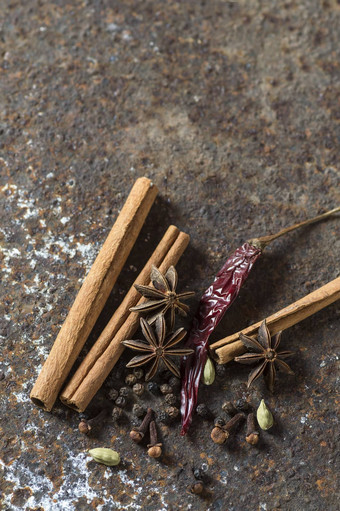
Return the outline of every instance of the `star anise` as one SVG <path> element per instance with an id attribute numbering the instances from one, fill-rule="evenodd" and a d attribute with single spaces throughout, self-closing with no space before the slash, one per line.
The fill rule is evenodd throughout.
<path id="1" fill-rule="evenodd" d="M 146 352 L 147 354 L 134 357 L 125 367 L 137 367 L 152 361 L 153 363 L 145 378 L 146 381 L 150 380 L 156 373 L 160 363 L 162 360 L 165 365 L 175 376 L 180 377 L 179 369 L 169 357 L 176 356 L 183 356 L 193 353 L 193 349 L 181 348 L 171 348 L 182 340 L 186 334 L 185 328 L 180 328 L 166 338 L 166 326 L 164 317 L 161 313 L 156 319 L 155 332 L 152 327 L 145 319 L 141 318 L 140 323 L 143 334 L 147 342 L 140 340 L 126 340 L 121 342 L 126 346 L 139 351 Z"/>
<path id="2" fill-rule="evenodd" d="M 179 300 L 190 298 L 195 292 L 185 292 L 177 294 L 176 289 L 178 281 L 178 277 L 176 269 L 172 265 L 167 271 L 164 276 L 155 266 L 152 266 L 150 278 L 153 286 L 135 285 L 135 288 L 145 297 L 149 300 L 131 308 L 130 311 L 137 312 L 144 312 L 148 313 L 154 311 L 147 319 L 150 324 L 154 323 L 157 317 L 161 314 L 165 315 L 170 310 L 169 330 L 172 331 L 175 323 L 175 313 L 177 309 L 181 315 L 186 316 L 189 310 L 188 306 Z"/>
<path id="3" fill-rule="evenodd" d="M 250 352 L 235 358 L 235 361 L 245 364 L 252 364 L 258 362 L 260 363 L 250 372 L 248 380 L 248 388 L 262 373 L 264 376 L 266 384 L 270 391 L 273 392 L 276 373 L 275 365 L 280 369 L 289 374 L 294 374 L 290 367 L 282 359 L 290 356 L 294 353 L 289 351 L 276 352 L 281 339 L 281 332 L 278 333 L 271 338 L 270 334 L 265 319 L 259 328 L 257 340 L 240 333 L 240 339 L 246 347 L 255 352 Z"/>

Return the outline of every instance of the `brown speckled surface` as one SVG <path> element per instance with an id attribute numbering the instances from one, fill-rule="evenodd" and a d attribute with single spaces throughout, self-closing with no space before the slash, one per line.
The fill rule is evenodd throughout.
<path id="1" fill-rule="evenodd" d="M 179 437 L 179 423 L 161 428 L 165 454 L 159 461 L 146 458 L 145 449 L 128 441 L 129 420 L 118 425 L 110 421 L 96 436 L 83 438 L 77 431 L 78 415 L 58 404 L 51 415 L 32 406 L 28 393 L 85 276 L 137 176 L 146 175 L 154 180 L 161 192 L 90 341 L 94 340 L 170 222 L 192 235 L 192 243 L 178 266 L 181 288 L 197 290 L 197 300 L 230 251 L 243 240 L 272 231 L 340 204 L 339 141 L 339 47 L 340 7 L 338 1 L 183 1 L 9 1 L 0 0 L 0 264 L 1 269 L 0 342 L 0 498 L 3 510 L 89 510 L 134 509 L 162 510 L 193 509 L 217 511 L 336 510 L 337 441 L 336 352 L 339 339 L 339 302 L 283 333 L 282 345 L 297 352 L 291 363 L 296 377 L 281 376 L 274 397 L 268 395 L 261 383 L 246 392 L 247 368 L 231 365 L 212 387 L 201 389 L 199 402 L 208 401 L 214 415 L 220 415 L 223 400 L 247 397 L 255 406 L 264 395 L 276 418 L 276 427 L 263 434 L 258 449 L 246 445 L 242 429 L 227 446 L 215 446 L 210 439 L 211 423 L 196 417 L 189 437 Z M 338 217 L 277 241 L 259 261 L 241 293 L 213 338 L 217 339 L 288 304 L 339 275 L 340 221 Z M 120 467 L 106 468 L 92 462 L 85 451 L 97 445 L 117 448 L 123 459 Z M 191 465 L 205 472 L 206 492 L 203 498 L 189 494 Z M 146 394 L 142 401 L 159 408 L 161 399 Z M 103 392 L 117 382 L 115 372 Z"/>

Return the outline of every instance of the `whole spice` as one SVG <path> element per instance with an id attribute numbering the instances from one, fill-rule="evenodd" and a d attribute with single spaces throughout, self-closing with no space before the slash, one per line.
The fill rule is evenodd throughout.
<path id="1" fill-rule="evenodd" d="M 160 387 L 160 389 L 161 393 L 166 395 L 167 394 L 171 394 L 173 391 L 172 387 L 168 384 L 162 384 Z"/>
<path id="2" fill-rule="evenodd" d="M 257 421 L 261 429 L 266 430 L 270 429 L 273 425 L 274 423 L 274 419 L 272 414 L 266 405 L 263 399 L 262 399 L 258 408 L 256 416 L 257 417 Z"/>
<path id="3" fill-rule="evenodd" d="M 140 397 L 143 395 L 145 389 L 143 384 L 139 383 L 135 383 L 137 384 L 134 384 L 132 389 L 135 394 Z"/>
<path id="4" fill-rule="evenodd" d="M 119 396 L 121 396 L 125 398 L 126 398 L 130 395 L 130 391 L 131 392 L 129 387 L 121 387 L 119 390 Z"/>
<path id="5" fill-rule="evenodd" d="M 222 410 L 232 416 L 236 415 L 238 412 L 237 408 L 234 405 L 231 401 L 227 401 L 222 404 Z"/>
<path id="6" fill-rule="evenodd" d="M 149 323 L 141 317 L 140 322 L 142 331 L 147 343 L 140 340 L 129 340 L 123 341 L 123 345 L 142 352 L 146 352 L 147 354 L 134 357 L 127 365 L 127 367 L 135 367 L 153 361 L 152 365 L 149 371 L 146 375 L 145 380 L 150 380 L 156 373 L 161 360 L 171 372 L 177 376 L 180 374 L 178 369 L 169 356 L 182 356 L 193 353 L 193 349 L 176 348 L 172 348 L 176 345 L 185 337 L 186 332 L 182 327 L 166 338 L 166 329 L 165 320 L 163 315 L 159 315 L 156 320 L 155 328 L 155 332 Z"/>
<path id="7" fill-rule="evenodd" d="M 130 386 L 132 386 L 136 383 L 137 379 L 135 375 L 133 374 L 128 374 L 125 379 L 125 383 Z"/>
<path id="8" fill-rule="evenodd" d="M 268 243 L 293 230 L 326 218 L 336 212 L 340 211 L 340 206 L 328 212 L 306 221 L 284 229 L 276 234 L 253 239 L 239 247 L 228 259 L 216 276 L 214 281 L 202 296 L 187 339 L 186 346 L 195 350 L 194 354 L 184 358 L 182 366 L 181 412 L 182 418 L 182 425 L 181 434 L 185 435 L 191 423 L 193 411 L 196 405 L 199 385 L 201 376 L 207 357 L 209 337 L 221 320 L 227 310 L 238 295 L 254 264 Z"/>
<path id="9" fill-rule="evenodd" d="M 108 395 L 109 399 L 115 401 L 117 398 L 119 394 L 119 392 L 115 389 L 113 388 L 109 390 Z"/>
<path id="10" fill-rule="evenodd" d="M 211 438 L 215 444 L 222 444 L 226 442 L 230 435 L 230 432 L 238 426 L 245 418 L 245 413 L 239 413 L 222 426 L 216 424 L 211 433 Z"/>
<path id="11" fill-rule="evenodd" d="M 113 449 L 103 448 L 95 448 L 88 451 L 89 453 L 96 462 L 101 463 L 108 466 L 115 466 L 119 464 L 120 462 L 120 456 L 118 452 L 111 450 Z"/>
<path id="12" fill-rule="evenodd" d="M 210 385 L 214 382 L 215 378 L 215 367 L 210 357 L 207 357 L 207 359 L 204 368 L 202 380 L 205 385 Z"/>
<path id="13" fill-rule="evenodd" d="M 116 406 L 112 409 L 112 413 L 111 413 L 113 420 L 117 422 L 121 420 L 124 416 L 124 413 L 122 409 Z"/>
<path id="14" fill-rule="evenodd" d="M 68 375 L 98 318 L 135 242 L 157 194 L 157 187 L 148 179 L 143 177 L 137 179 L 106 240 L 83 283 L 62 327 L 59 332 L 56 340 L 30 394 L 33 403 L 50 412 L 62 386 Z"/>
<path id="15" fill-rule="evenodd" d="M 144 373 L 143 369 L 139 368 L 135 368 L 133 369 L 133 373 L 136 377 L 138 381 L 139 380 L 143 378 L 144 374 Z"/>
<path id="16" fill-rule="evenodd" d="M 150 423 L 150 444 L 148 444 L 148 455 L 153 458 L 157 458 L 161 456 L 162 452 L 162 443 L 158 443 L 157 438 L 157 433 L 156 424 L 154 420 L 153 419 Z"/>
<path id="17" fill-rule="evenodd" d="M 177 271 L 174 266 L 171 266 L 164 275 L 163 275 L 156 266 L 152 266 L 150 278 L 153 286 L 135 285 L 135 287 L 143 296 L 149 300 L 131 308 L 129 311 L 138 312 L 154 313 L 148 317 L 148 321 L 151 325 L 160 314 L 165 315 L 169 310 L 170 314 L 170 319 L 169 330 L 172 331 L 175 323 L 175 313 L 177 309 L 181 315 L 186 316 L 189 310 L 188 306 L 180 301 L 192 297 L 195 292 L 184 292 L 176 295 L 176 290 L 178 279 Z"/>
<path id="18" fill-rule="evenodd" d="M 124 346 L 120 343 L 126 339 L 131 339 L 139 326 L 139 319 L 138 315 L 129 311 L 130 307 L 138 303 L 139 294 L 133 286 L 128 292 L 97 340 L 84 359 L 62 392 L 60 398 L 63 403 L 79 411 L 85 410 L 108 376 L 124 351 Z M 189 242 L 190 237 L 171 225 L 163 238 L 137 278 L 138 283 L 149 283 L 149 277 L 152 263 L 157 259 L 160 264 L 160 270 L 165 272 L 171 265 L 175 265 L 185 250 Z M 119 363 L 116 372 L 116 378 L 121 379 L 119 373 L 121 368 Z"/>
<path id="19" fill-rule="evenodd" d="M 256 430 L 255 417 L 254 413 L 250 413 L 247 417 L 247 427 L 246 438 L 246 442 L 252 445 L 257 445 L 259 438 L 259 432 Z"/>
<path id="20" fill-rule="evenodd" d="M 266 321 L 264 320 L 259 329 L 257 341 L 256 340 L 241 333 L 240 338 L 245 346 L 253 351 L 235 358 L 235 361 L 245 364 L 251 364 L 258 363 L 258 365 L 250 372 L 248 380 L 248 388 L 262 373 L 264 375 L 267 386 L 272 393 L 273 393 L 276 373 L 275 364 L 282 370 L 289 374 L 294 374 L 288 365 L 281 359 L 291 356 L 293 353 L 289 351 L 277 352 L 281 337 L 281 332 L 277 333 L 272 339 L 266 325 Z"/>
<path id="21" fill-rule="evenodd" d="M 201 417 L 204 419 L 208 419 L 211 418 L 212 414 L 210 410 L 208 408 L 203 402 L 196 407 L 196 413 Z"/>
<path id="22" fill-rule="evenodd" d="M 78 426 L 79 431 L 83 434 L 89 434 L 93 429 L 93 428 L 97 427 L 97 428 L 101 426 L 107 417 L 109 412 L 108 408 L 104 408 L 99 414 L 91 419 L 87 420 L 86 419 L 82 419 Z"/>
<path id="23" fill-rule="evenodd" d="M 174 419 L 178 417 L 180 413 L 178 408 L 174 406 L 168 406 L 166 407 L 165 408 L 165 412 L 170 419 Z"/>
<path id="24" fill-rule="evenodd" d="M 340 276 L 333 280 L 270 316 L 266 319 L 266 323 L 272 336 L 273 335 L 296 324 L 334 302 L 340 299 Z M 227 369 L 224 365 L 232 360 L 246 351 L 246 349 L 239 337 L 241 333 L 250 337 L 255 336 L 262 322 L 260 321 L 244 329 L 240 332 L 235 333 L 218 341 L 210 346 L 210 350 L 215 350 L 214 353 L 218 361 L 217 368 L 221 367 Z"/>
<path id="25" fill-rule="evenodd" d="M 173 394 L 166 394 L 164 399 L 166 403 L 172 406 L 175 406 L 177 404 L 178 400 L 177 396 Z"/>
<path id="26" fill-rule="evenodd" d="M 126 406 L 127 402 L 125 397 L 121 396 L 119 396 L 116 400 L 115 402 L 116 406 L 120 408 L 124 408 Z"/>
<path id="27" fill-rule="evenodd" d="M 132 412 L 136 417 L 141 418 L 145 413 L 145 408 L 141 405 L 137 403 L 133 405 Z"/>
<path id="28" fill-rule="evenodd" d="M 133 428 L 130 433 L 130 437 L 134 442 L 138 443 L 143 439 L 148 428 L 153 418 L 154 413 L 152 409 L 148 408 L 147 412 L 140 426 L 138 427 Z"/>
<path id="29" fill-rule="evenodd" d="M 147 383 L 147 390 L 152 394 L 155 396 L 159 396 L 160 392 L 160 391 L 159 387 L 157 383 L 153 381 L 151 381 Z"/>
<path id="30" fill-rule="evenodd" d="M 168 383 L 171 387 L 172 388 L 172 392 L 177 393 L 180 389 L 180 381 L 178 377 L 174 376 L 173 376 L 169 379 Z"/>

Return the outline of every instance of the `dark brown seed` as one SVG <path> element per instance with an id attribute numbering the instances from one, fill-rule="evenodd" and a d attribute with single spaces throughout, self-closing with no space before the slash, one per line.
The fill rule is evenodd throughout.
<path id="1" fill-rule="evenodd" d="M 139 383 L 135 383 L 132 389 L 135 394 L 140 397 L 141 396 L 143 395 L 145 388 L 143 384 Z"/>
<path id="2" fill-rule="evenodd" d="M 180 390 L 181 382 L 180 384 L 180 379 L 175 376 L 171 376 L 171 377 L 168 382 L 168 384 L 172 387 L 172 391 L 175 393 L 176 393 Z"/>
<path id="3" fill-rule="evenodd" d="M 117 398 L 119 394 L 117 390 L 113 388 L 109 390 L 108 395 L 109 399 L 113 401 L 115 401 Z"/>
<path id="4" fill-rule="evenodd" d="M 114 407 L 112 411 L 112 417 L 115 421 L 119 421 L 123 416 L 123 411 L 122 409 L 118 407 Z"/>
<path id="5" fill-rule="evenodd" d="M 178 417 L 180 412 L 179 413 L 179 409 L 173 406 L 169 406 L 165 408 L 165 413 L 172 419 L 174 419 Z"/>
<path id="6" fill-rule="evenodd" d="M 135 375 L 133 374 L 128 374 L 125 379 L 125 383 L 130 386 L 132 386 L 136 383 L 137 379 Z"/>
<path id="7" fill-rule="evenodd" d="M 119 391 L 119 396 L 121 396 L 125 398 L 129 396 L 131 391 L 129 387 L 121 387 Z"/>
<path id="8" fill-rule="evenodd" d="M 212 416 L 211 412 L 205 404 L 201 403 L 196 408 L 196 413 L 201 417 L 204 419 L 208 419 Z"/>
<path id="9" fill-rule="evenodd" d="M 144 373 L 143 369 L 139 368 L 135 368 L 133 369 L 133 373 L 136 377 L 138 381 L 139 380 L 143 378 L 144 374 Z"/>
<path id="10" fill-rule="evenodd" d="M 144 407 L 137 403 L 133 405 L 132 412 L 136 417 L 140 418 L 144 415 L 146 411 Z"/>
<path id="11" fill-rule="evenodd" d="M 162 394 L 171 394 L 173 391 L 172 387 L 168 384 L 163 384 L 160 386 L 160 390 Z"/>
<path id="12" fill-rule="evenodd" d="M 178 400 L 177 396 L 176 396 L 173 394 L 166 394 L 165 397 L 165 402 L 170 405 L 173 406 L 175 406 L 177 404 Z"/>
<path id="13" fill-rule="evenodd" d="M 115 402 L 116 406 L 120 408 L 124 408 L 126 405 L 126 400 L 123 396 L 119 396 L 116 400 Z"/>
<path id="14" fill-rule="evenodd" d="M 247 417 L 247 424 L 246 441 L 251 445 L 257 445 L 259 438 L 259 433 L 257 430 L 256 426 L 256 422 L 254 413 L 250 413 Z"/>
<path id="15" fill-rule="evenodd" d="M 231 401 L 228 401 L 223 403 L 222 408 L 223 411 L 231 416 L 237 415 L 238 411 L 237 409 Z"/>

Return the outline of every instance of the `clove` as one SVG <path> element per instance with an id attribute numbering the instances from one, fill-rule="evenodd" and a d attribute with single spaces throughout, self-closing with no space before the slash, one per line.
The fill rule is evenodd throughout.
<path id="1" fill-rule="evenodd" d="M 150 423 L 150 444 L 147 445 L 148 449 L 148 455 L 153 458 L 157 458 L 161 456 L 162 452 L 162 443 L 158 443 L 157 437 L 157 433 L 156 424 L 154 420 L 153 419 Z"/>
<path id="2" fill-rule="evenodd" d="M 258 443 L 259 437 L 259 433 L 256 429 L 255 417 L 254 413 L 250 413 L 247 417 L 247 425 L 246 438 L 246 442 L 250 444 L 251 445 L 255 445 Z"/>
<path id="3" fill-rule="evenodd" d="M 95 426 L 96 427 L 101 426 L 103 422 L 106 418 L 108 415 L 109 409 L 107 408 L 103 408 L 99 414 L 91 419 L 87 420 L 86 419 L 82 419 L 78 426 L 79 431 L 83 434 L 89 434 Z"/>
<path id="4" fill-rule="evenodd" d="M 130 437 L 135 443 L 139 443 L 143 439 L 153 417 L 153 410 L 149 407 L 145 416 L 140 426 L 138 427 L 133 428 L 130 432 Z"/>
<path id="5" fill-rule="evenodd" d="M 243 412 L 237 414 L 224 425 L 220 425 L 216 423 L 211 433 L 211 438 L 215 444 L 224 444 L 229 437 L 232 430 L 236 428 L 239 423 L 244 420 L 246 416 Z"/>

